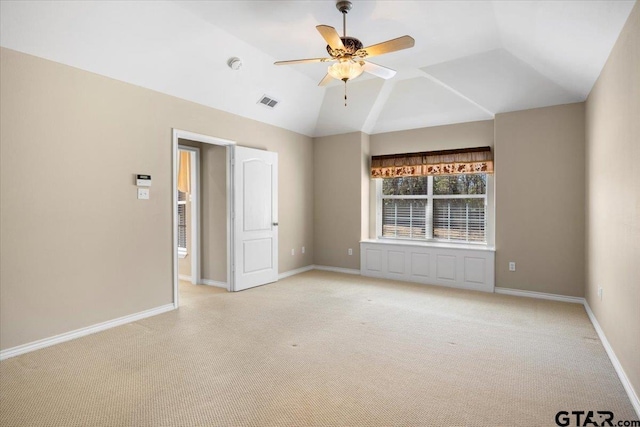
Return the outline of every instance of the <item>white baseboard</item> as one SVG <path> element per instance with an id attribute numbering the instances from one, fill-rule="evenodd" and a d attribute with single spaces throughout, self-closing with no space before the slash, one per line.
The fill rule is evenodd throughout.
<path id="1" fill-rule="evenodd" d="M 287 271 L 278 275 L 278 279 L 282 279 L 295 275 L 309 271 L 314 269 L 314 265 L 307 265 L 309 266 L 302 267 L 300 268 Z"/>
<path id="2" fill-rule="evenodd" d="M 214 280 L 205 279 L 201 279 L 199 284 L 205 285 L 223 288 L 227 290 L 227 286 L 226 282 L 212 281 Z M 187 281 L 192 284 L 192 278 L 191 276 L 183 275 L 179 275 L 179 280 Z"/>
<path id="3" fill-rule="evenodd" d="M 509 288 L 495 287 L 494 290 L 495 293 L 509 295 L 533 298 L 557 301 L 581 304 L 585 304 L 585 299 L 581 297 L 566 296 L 564 295 L 545 293 L 532 291 L 528 291 Z"/>
<path id="4" fill-rule="evenodd" d="M 204 285 L 212 286 L 221 288 L 228 289 L 227 284 L 226 282 L 222 282 L 206 279 L 201 279 L 200 283 Z"/>
<path id="5" fill-rule="evenodd" d="M 633 388 L 633 387 L 613 349 L 609 343 L 605 335 L 589 305 L 585 299 L 584 306 L 589 318 L 595 329 L 616 371 L 639 419 L 640 419 L 640 399 Z"/>
<path id="6" fill-rule="evenodd" d="M 0 360 L 6 359 L 64 342 L 102 331 L 118 326 L 133 322 L 173 310 L 175 308 L 173 303 L 158 307 L 97 324 L 36 341 L 0 351 Z"/>
<path id="7" fill-rule="evenodd" d="M 359 275 L 361 274 L 360 270 L 356 269 L 352 269 L 335 267 L 318 265 L 314 265 L 313 268 L 317 270 L 328 271 L 342 273 L 348 274 Z"/>

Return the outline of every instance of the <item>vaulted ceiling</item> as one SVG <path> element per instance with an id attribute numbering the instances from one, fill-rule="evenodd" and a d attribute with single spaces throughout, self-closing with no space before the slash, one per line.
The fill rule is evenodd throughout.
<path id="1" fill-rule="evenodd" d="M 348 83 L 348 107 L 343 106 L 344 84 L 338 80 L 326 87 L 316 86 L 326 72 L 327 63 L 274 66 L 276 60 L 326 56 L 325 43 L 314 27 L 322 23 L 341 29 L 342 19 L 332 0 L 312 1 L 47 2 L 9 1 L 0 2 L 0 45 L 35 55 L 312 136 L 320 136 L 356 131 L 374 133 L 488 119 L 498 113 L 586 100 L 635 2 L 632 1 L 355 1 L 347 20 L 347 34 L 359 38 L 366 46 L 409 33 L 416 41 L 414 48 L 377 57 L 374 62 L 398 70 L 396 77 L 386 80 L 366 75 Z M 256 102 L 265 94 L 281 102 L 271 110 Z M 244 66 L 236 72 L 226 65 L 229 57 L 240 57 Z"/>

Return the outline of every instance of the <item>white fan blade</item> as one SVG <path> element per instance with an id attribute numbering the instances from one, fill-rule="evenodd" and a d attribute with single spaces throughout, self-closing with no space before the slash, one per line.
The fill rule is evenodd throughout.
<path id="1" fill-rule="evenodd" d="M 289 65 L 294 64 L 309 63 L 324 62 L 328 62 L 334 60 L 331 58 L 310 58 L 308 59 L 289 60 L 283 61 L 278 61 L 273 64 L 278 65 Z"/>
<path id="2" fill-rule="evenodd" d="M 365 58 L 379 55 L 409 48 L 413 47 L 415 44 L 415 40 L 411 37 L 406 35 L 401 37 L 383 42 L 372 46 L 366 47 L 363 50 L 367 52 L 367 56 Z"/>
<path id="3" fill-rule="evenodd" d="M 330 83 L 333 79 L 334 78 L 329 75 L 330 74 L 326 74 L 324 78 L 322 79 L 318 85 L 319 86 L 325 86 Z"/>
<path id="4" fill-rule="evenodd" d="M 330 47 L 335 50 L 339 49 L 344 50 L 345 48 L 343 43 L 337 31 L 333 27 L 325 25 L 319 25 L 315 26 Z"/>
<path id="5" fill-rule="evenodd" d="M 364 65 L 363 67 L 364 71 L 384 79 L 389 79 L 395 76 L 396 72 L 395 70 L 367 61 L 364 61 Z"/>

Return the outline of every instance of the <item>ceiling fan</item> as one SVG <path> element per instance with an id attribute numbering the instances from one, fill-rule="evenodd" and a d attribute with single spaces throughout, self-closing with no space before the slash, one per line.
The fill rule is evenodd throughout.
<path id="1" fill-rule="evenodd" d="M 320 81 L 319 86 L 327 85 L 333 79 L 342 80 L 345 84 L 345 107 L 346 105 L 346 82 L 359 77 L 364 71 L 387 80 L 396 74 L 395 70 L 373 63 L 364 59 L 413 47 L 415 43 L 414 39 L 407 35 L 366 47 L 364 47 L 361 41 L 354 37 L 347 37 L 346 32 L 346 15 L 352 8 L 352 1 L 337 1 L 336 8 L 343 14 L 343 33 L 342 37 L 332 26 L 320 25 L 315 27 L 328 44 L 326 48 L 330 57 L 292 60 L 275 62 L 275 65 L 287 65 L 305 63 L 328 62 L 335 62 L 328 67 L 328 71 L 324 78 Z"/>

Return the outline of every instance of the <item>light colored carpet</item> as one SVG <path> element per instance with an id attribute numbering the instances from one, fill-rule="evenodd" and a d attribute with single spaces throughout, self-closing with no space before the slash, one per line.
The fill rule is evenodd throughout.
<path id="1" fill-rule="evenodd" d="M 5 426 L 504 426 L 555 426 L 554 415 L 561 410 L 613 410 L 617 420 L 636 419 L 630 402 L 582 306 L 572 304 L 447 289 L 324 272 L 311 271 L 269 285 L 234 294 L 210 287 L 181 283 L 181 306 L 178 310 L 0 362 L 0 425 Z"/>

